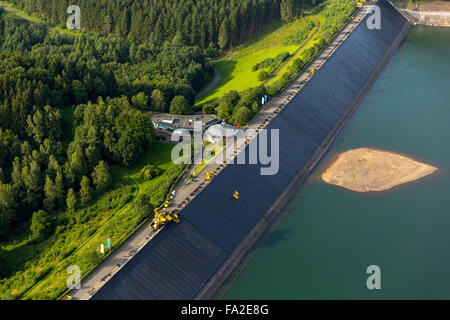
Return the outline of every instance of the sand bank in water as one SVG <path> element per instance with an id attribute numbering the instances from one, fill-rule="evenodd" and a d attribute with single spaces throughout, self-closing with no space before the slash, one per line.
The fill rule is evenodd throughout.
<path id="1" fill-rule="evenodd" d="M 360 148 L 341 153 L 332 165 L 322 176 L 323 181 L 327 183 L 342 187 L 358 192 L 381 191 L 388 190 L 395 186 L 417 180 L 431 174 L 437 170 L 437 168 L 423 163 L 418 162 L 404 156 L 388 152 L 365 148 Z"/>

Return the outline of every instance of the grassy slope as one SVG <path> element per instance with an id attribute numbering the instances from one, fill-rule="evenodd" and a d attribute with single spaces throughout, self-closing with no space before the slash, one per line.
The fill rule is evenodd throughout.
<path id="1" fill-rule="evenodd" d="M 293 65 L 294 61 L 296 58 L 300 58 L 304 60 L 304 52 L 318 42 L 320 38 L 318 37 L 321 35 L 319 30 L 319 33 L 299 52 L 297 54 L 291 61 L 284 66 L 284 71 L 279 73 L 268 82 L 267 85 L 271 85 L 272 84 L 276 81 L 282 78 L 283 74 Z M 319 12 L 316 16 L 319 20 L 322 26 L 323 26 L 325 22 L 325 19 Z"/>
<path id="2" fill-rule="evenodd" d="M 200 104 L 212 99 L 220 97 L 231 90 L 242 91 L 246 89 L 256 87 L 264 82 L 257 79 L 258 72 L 253 72 L 252 67 L 257 63 L 269 58 L 274 58 L 279 54 L 285 52 L 293 53 L 302 45 L 284 45 L 283 42 L 285 38 L 297 32 L 301 20 L 297 20 L 289 24 L 284 24 L 279 22 L 269 28 L 255 39 L 231 51 L 223 58 L 215 62 L 216 67 L 222 73 L 222 78 L 218 85 L 206 96 L 196 103 Z M 311 19 L 315 25 L 315 20 L 309 16 L 305 16 L 300 19 Z"/>
<path id="3" fill-rule="evenodd" d="M 298 31 L 298 27 L 299 19 L 298 21 L 288 24 L 283 24 L 280 22 L 271 27 L 253 41 L 249 42 L 244 45 L 233 50 L 223 58 L 215 62 L 216 67 L 222 73 L 222 78 L 218 85 L 207 95 L 197 101 L 196 104 L 202 104 L 215 98 L 219 98 L 231 90 L 241 91 L 259 86 L 265 82 L 257 79 L 258 72 L 252 72 L 253 65 L 267 58 L 273 58 L 280 53 L 287 51 L 291 54 L 296 51 L 302 45 L 290 46 L 283 46 L 283 40 L 290 35 Z M 278 80 L 280 80 L 289 69 L 293 65 L 295 58 L 302 58 L 305 62 L 304 52 L 311 47 L 318 43 L 320 38 L 332 36 L 324 26 L 328 27 L 330 20 L 323 14 L 326 10 L 327 2 L 323 2 L 317 6 L 309 9 L 319 20 L 322 26 L 319 31 L 291 61 L 287 63 L 279 73 L 268 81 L 267 85 L 271 85 Z M 310 19 L 316 24 L 314 18 L 310 16 L 306 16 L 302 19 Z M 312 36 L 315 30 L 311 30 L 309 35 L 304 43 Z M 341 7 L 343 4 L 338 2 L 332 5 Z"/>

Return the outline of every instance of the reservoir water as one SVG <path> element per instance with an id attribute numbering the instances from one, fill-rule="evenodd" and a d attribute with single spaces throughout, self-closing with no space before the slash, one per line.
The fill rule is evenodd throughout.
<path id="1" fill-rule="evenodd" d="M 225 299 L 450 299 L 450 28 L 416 26 L 403 42 L 365 99 L 313 173 L 288 206 L 285 216 L 252 257 L 244 260 L 245 268 L 236 276 L 242 266 L 233 274 L 233 282 L 219 295 Z M 318 179 L 336 153 L 360 147 L 370 147 L 399 153 L 440 168 L 437 173 L 418 181 L 379 193 L 357 193 L 323 183 Z M 367 290 L 366 281 L 369 276 L 366 271 L 371 264 L 381 268 L 381 290 Z"/>

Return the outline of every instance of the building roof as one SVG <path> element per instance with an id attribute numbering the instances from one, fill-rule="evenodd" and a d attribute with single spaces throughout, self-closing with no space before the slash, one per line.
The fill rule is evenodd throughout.
<path id="1" fill-rule="evenodd" d="M 203 130 L 222 121 L 214 115 L 180 115 L 164 114 L 160 114 L 152 117 L 152 121 L 153 123 L 170 130 L 178 130 L 196 131 L 194 127 L 194 122 L 201 122 L 202 131 Z"/>
<path id="2" fill-rule="evenodd" d="M 215 137 L 231 137 L 237 135 L 237 134 L 239 130 L 236 128 L 232 126 L 223 124 L 215 124 L 217 125 L 212 125 L 207 131 L 210 136 Z"/>

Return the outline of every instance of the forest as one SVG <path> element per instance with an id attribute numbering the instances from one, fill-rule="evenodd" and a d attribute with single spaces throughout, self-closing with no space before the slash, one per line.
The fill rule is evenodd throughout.
<path id="1" fill-rule="evenodd" d="M 134 45 L 127 41 L 87 34 L 74 37 L 47 31 L 44 27 L 26 22 L 0 10 L 0 146 L 0 239 L 5 240 L 17 225 L 34 217 L 41 209 L 50 214 L 67 207 L 85 206 L 91 202 L 94 189 L 99 194 L 108 189 L 110 182 L 109 165 L 116 164 L 128 166 L 154 142 L 155 138 L 150 116 L 137 110 L 168 111 L 172 100 L 182 98 L 192 103 L 195 93 L 203 84 L 211 66 L 201 49 L 185 45 L 177 37 L 159 47 L 152 47 L 145 45 Z M 68 106 L 74 110 L 73 123 L 65 121 L 63 115 Z"/>
<path id="2" fill-rule="evenodd" d="M 81 24 L 83 30 L 93 30 L 103 34 L 113 34 L 127 39 L 136 44 L 140 44 L 150 41 L 159 44 L 174 37 L 178 34 L 188 45 L 198 45 L 203 48 L 217 48 L 226 49 L 250 38 L 281 17 L 287 20 L 292 19 L 301 6 L 306 4 L 313 5 L 320 1 L 312 0 L 178 0 L 82 0 L 77 2 L 81 9 Z M 10 1 L 28 13 L 37 15 L 57 25 L 65 26 L 67 18 L 66 8 L 73 2 L 66 0 L 52 0 L 49 6 L 47 0 L 15 0 Z"/>

